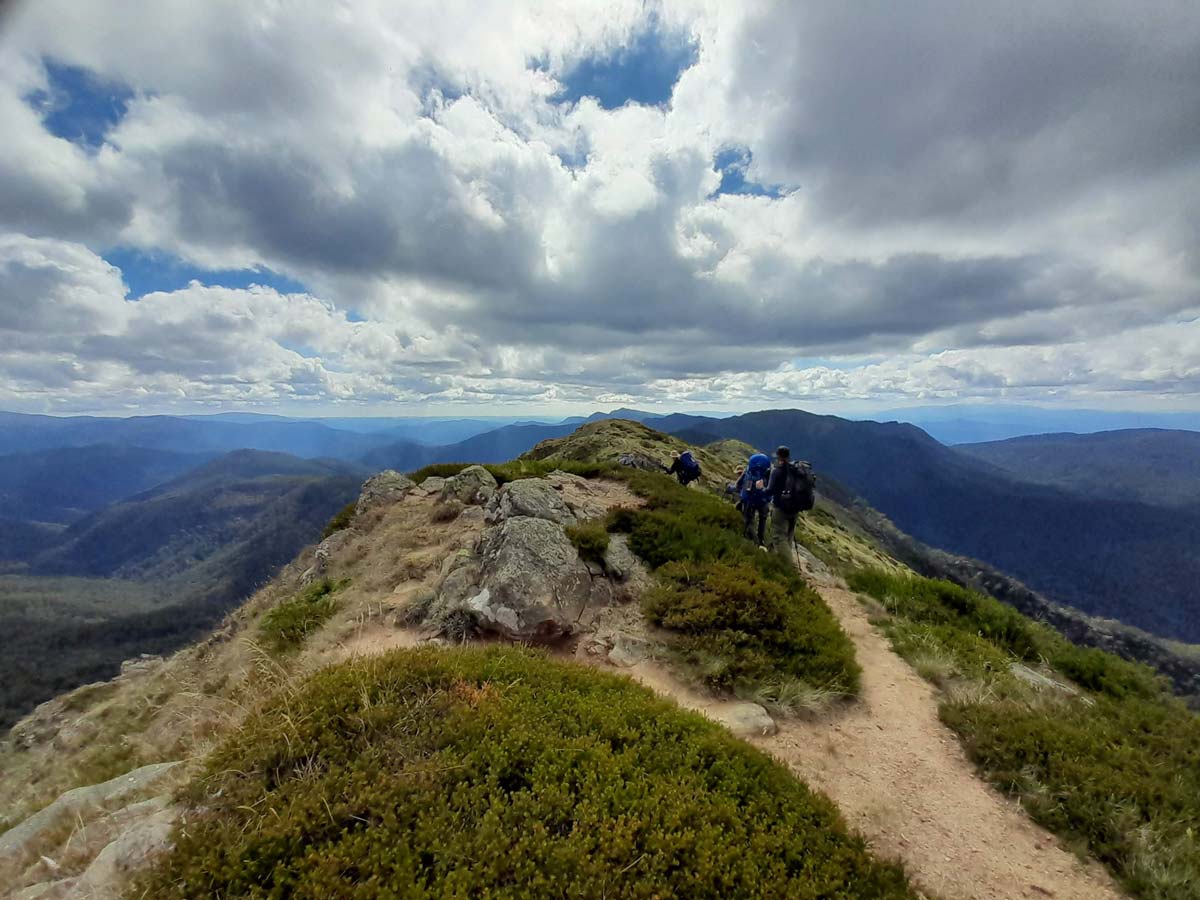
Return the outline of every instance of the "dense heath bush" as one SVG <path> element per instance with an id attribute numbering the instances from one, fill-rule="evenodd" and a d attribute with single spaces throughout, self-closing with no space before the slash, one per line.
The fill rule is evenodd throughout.
<path id="1" fill-rule="evenodd" d="M 610 464 L 581 462 L 556 458 L 550 458 L 543 460 L 518 459 L 499 464 L 487 464 L 483 466 L 496 478 L 498 485 L 523 478 L 542 477 L 554 471 L 558 470 L 588 478 L 593 478 L 612 474 L 616 468 Z M 439 463 L 428 465 L 409 474 L 418 483 L 429 477 L 451 477 L 458 474 L 473 463 Z"/>
<path id="2" fill-rule="evenodd" d="M 584 522 L 572 526 L 568 526 L 565 530 L 567 536 L 575 547 L 581 558 L 587 561 L 603 565 L 605 556 L 610 542 L 610 536 L 603 523 L 597 522 Z"/>
<path id="3" fill-rule="evenodd" d="M 913 898 L 899 866 L 874 860 L 860 839 L 848 834 L 831 802 L 813 794 L 781 766 L 698 715 L 685 712 L 626 679 L 557 662 L 527 650 L 404 650 L 320 671 L 290 696 L 254 717 L 217 752 L 184 795 L 193 810 L 176 832 L 174 850 L 132 888 L 129 897 L 182 898 L 519 898 Z"/>
<path id="4" fill-rule="evenodd" d="M 1158 900 L 1186 900 L 1200 896 L 1200 718 L 1164 690 L 1150 670 L 1100 650 L 1080 648 L 996 600 L 942 581 L 866 570 L 850 577 L 851 586 L 881 601 L 895 618 L 885 625 L 898 651 L 917 664 L 933 651 L 949 662 L 957 676 L 989 684 L 987 692 L 951 691 L 941 706 L 942 719 L 958 733 L 986 777 L 999 788 L 1019 798 L 1038 822 L 1102 860 L 1133 896 Z M 1008 675 L 1012 660 L 1046 664 L 1087 691 L 1087 698 L 1030 699 L 1028 691 Z"/>
<path id="5" fill-rule="evenodd" d="M 316 630 L 333 615 L 337 607 L 337 599 L 333 594 L 345 585 L 333 583 L 330 579 L 324 579 L 311 585 L 294 597 L 278 604 L 265 615 L 260 627 L 261 640 L 274 653 L 285 653 L 299 648 L 310 633 Z"/>
<path id="6" fill-rule="evenodd" d="M 731 504 L 703 490 L 684 488 L 669 476 L 625 468 L 618 474 L 646 502 L 642 508 L 613 510 L 607 528 L 629 534 L 629 547 L 657 572 L 657 585 L 645 598 L 644 608 L 649 618 L 669 631 L 672 646 L 687 666 L 709 686 L 748 695 L 784 678 L 828 691 L 828 696 L 858 692 L 860 670 L 850 641 L 822 599 L 799 576 L 793 567 L 776 555 L 762 553 L 742 536 L 742 519 Z"/>

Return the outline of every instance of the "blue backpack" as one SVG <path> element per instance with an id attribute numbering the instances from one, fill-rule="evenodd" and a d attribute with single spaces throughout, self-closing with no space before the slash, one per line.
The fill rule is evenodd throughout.
<path id="1" fill-rule="evenodd" d="M 770 460 L 765 454 L 757 453 L 750 457 L 742 477 L 741 498 L 743 502 L 756 506 L 764 505 L 768 498 L 766 487 L 770 474 Z M 762 487 L 756 485 L 761 481 Z"/>
<path id="2" fill-rule="evenodd" d="M 701 473 L 701 469 L 699 464 L 694 458 L 690 451 L 684 451 L 679 458 L 680 467 L 685 474 L 688 481 L 694 480 L 700 477 Z"/>

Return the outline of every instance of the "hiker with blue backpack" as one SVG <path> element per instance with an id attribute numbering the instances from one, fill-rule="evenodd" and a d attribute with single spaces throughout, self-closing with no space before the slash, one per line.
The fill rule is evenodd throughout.
<path id="1" fill-rule="evenodd" d="M 736 486 L 740 495 L 740 505 L 743 516 L 745 537 L 750 540 L 756 540 L 757 545 L 763 547 L 765 540 L 766 522 L 770 499 L 767 486 L 771 473 L 770 459 L 764 454 L 755 452 L 749 459 L 746 466 L 741 473 Z M 757 529 L 754 528 L 757 517 Z"/>
<path id="2" fill-rule="evenodd" d="M 790 448 L 781 445 L 777 448 L 775 464 L 772 468 L 767 486 L 772 505 L 771 522 L 771 551 L 783 556 L 795 565 L 796 561 L 793 548 L 795 541 L 795 530 L 798 514 L 803 511 L 811 510 L 815 503 L 815 477 L 809 464 L 805 462 L 793 462 L 790 457 Z"/>
<path id="3" fill-rule="evenodd" d="M 681 485 L 686 486 L 700 477 L 701 469 L 690 450 L 680 453 L 672 452 L 672 463 L 667 473 L 675 475 Z"/>

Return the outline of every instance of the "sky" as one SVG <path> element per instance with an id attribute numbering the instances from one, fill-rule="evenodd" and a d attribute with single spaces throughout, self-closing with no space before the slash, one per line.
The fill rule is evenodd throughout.
<path id="1" fill-rule="evenodd" d="M 0 409 L 64 414 L 239 410 L 313 414 L 576 412 L 602 407 L 731 411 L 784 406 L 846 410 L 960 402 L 1171 411 L 1200 409 L 1200 7 L 1192 0 L 1012 0 L 1002 3 L 789 0 L 778 2 L 303 2 L 17 0 L 0 18 Z"/>

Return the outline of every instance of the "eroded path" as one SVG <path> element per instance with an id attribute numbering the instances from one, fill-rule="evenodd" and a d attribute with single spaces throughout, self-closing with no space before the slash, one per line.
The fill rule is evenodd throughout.
<path id="1" fill-rule="evenodd" d="M 814 721 L 782 720 L 777 735 L 749 739 L 836 802 L 851 825 L 866 837 L 881 856 L 901 859 L 917 884 L 938 897 L 995 900 L 1054 897 L 1066 900 L 1101 900 L 1123 896 L 1098 864 L 1085 864 L 1059 844 L 1056 838 L 1032 822 L 1018 805 L 980 781 L 954 734 L 939 721 L 936 691 L 893 652 L 886 638 L 868 621 L 866 612 L 851 592 L 830 585 L 819 590 L 854 642 L 863 673 L 861 698 Z M 685 705 L 720 719 L 721 708 L 647 665 L 633 671 L 636 677 Z"/>

